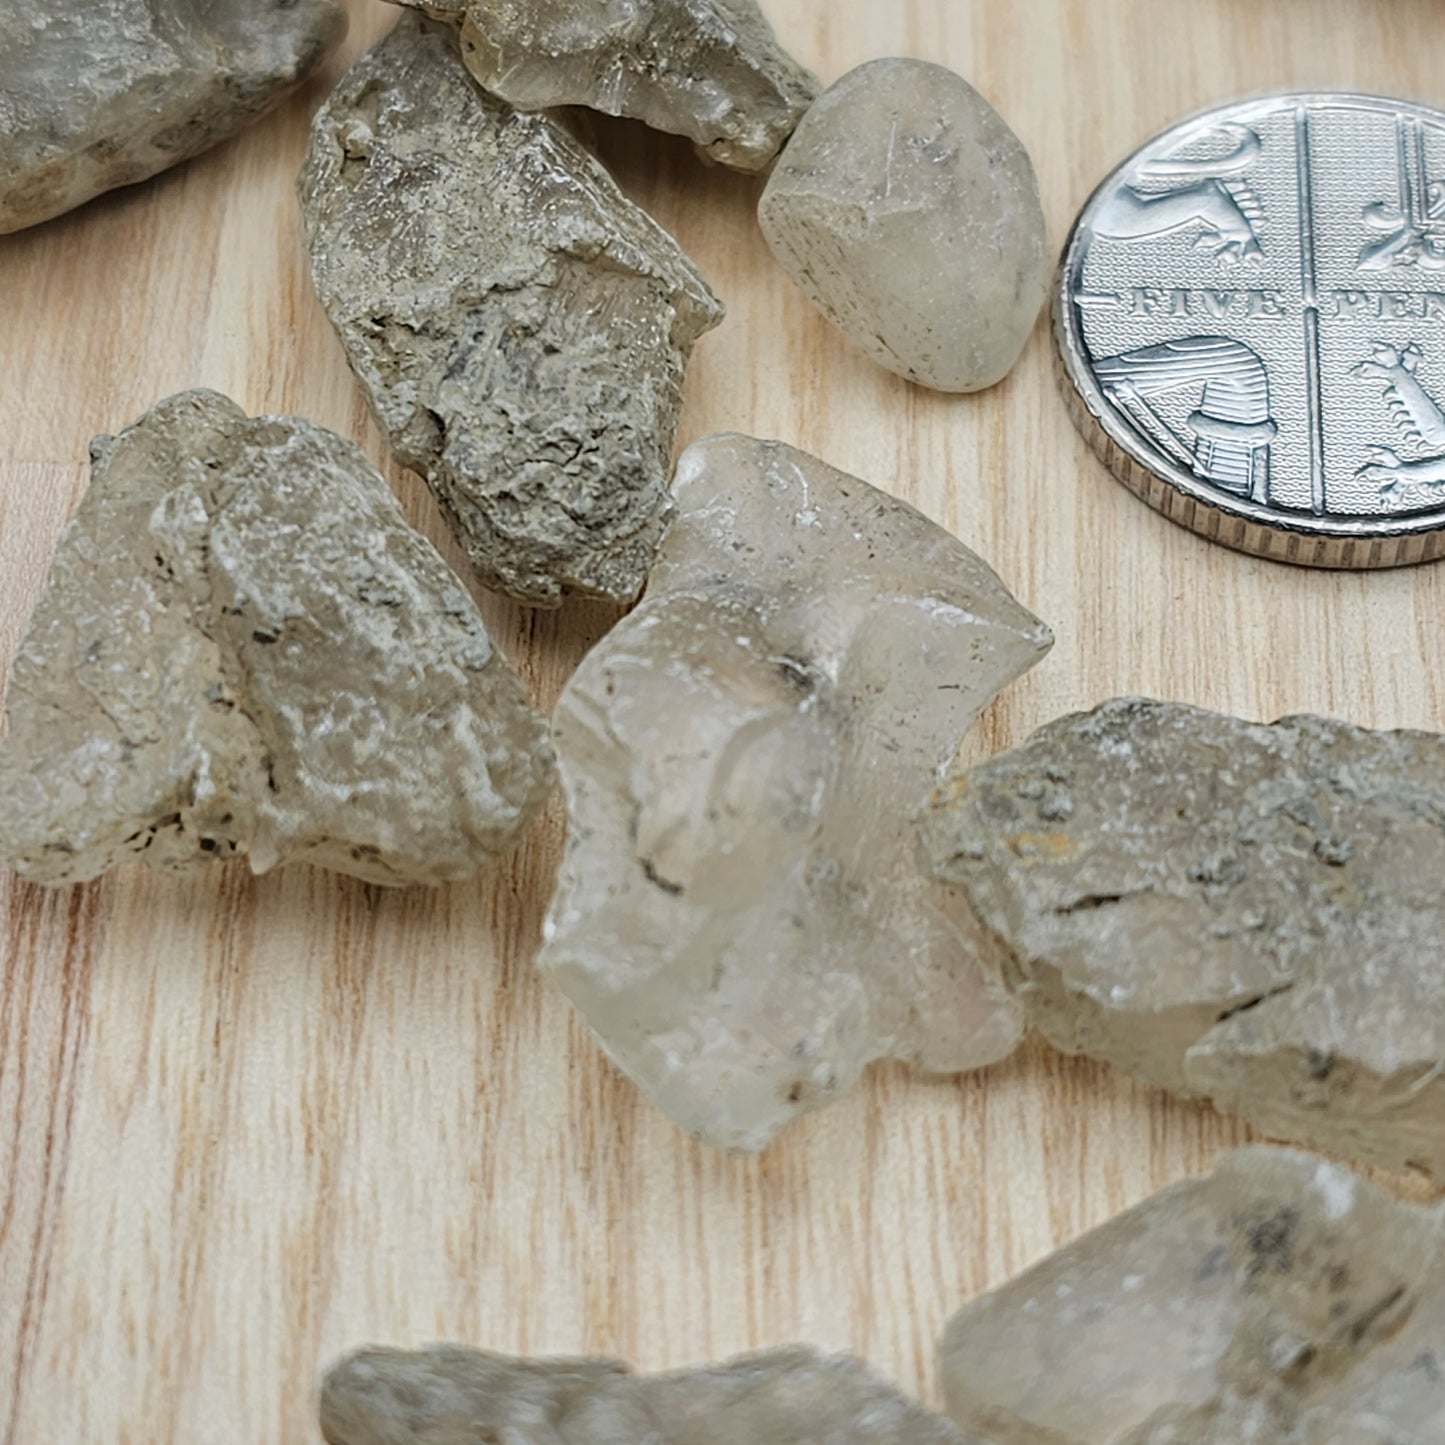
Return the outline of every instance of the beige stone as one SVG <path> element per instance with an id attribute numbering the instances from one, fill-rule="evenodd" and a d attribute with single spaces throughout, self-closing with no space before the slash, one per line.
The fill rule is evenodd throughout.
<path id="1" fill-rule="evenodd" d="M 324 0 L 6 0 L 0 0 L 0 233 L 15 231 L 58 215 L 109 189 L 141 181 L 218 143 L 262 112 L 303 79 L 346 32 L 345 12 Z"/>
<path id="2" fill-rule="evenodd" d="M 321 1397 L 321 1428 L 328 1445 L 631 1445 L 977 1445 L 943 1419 L 907 1401 L 857 1361 L 799 1346 L 780 1349 L 666 1375 L 634 1376 L 620 1363 L 604 1359 L 515 1359 L 456 1346 L 435 1346 L 415 1353 L 370 1348 L 343 1359 L 326 1374 Z"/>
<path id="3" fill-rule="evenodd" d="M 479 89 L 460 62 L 453 31 L 407 14 L 391 33 L 349 71 L 316 119 L 300 187 L 314 283 L 375 414 L 400 460 L 424 474 L 482 581 L 530 605 L 555 606 L 573 592 L 625 604 L 639 593 L 670 513 L 668 482 L 684 369 L 695 339 L 719 320 L 723 310 L 672 238 L 625 198 L 599 164 L 548 115 L 523 115 Z"/>
<path id="4" fill-rule="evenodd" d="M 1056 722 L 943 791 L 925 827 L 938 876 L 962 887 L 988 928 L 1011 950 L 1010 980 L 1036 1025 L 1058 1048 L 1110 1060 L 1148 1082 L 1208 1100 L 1275 1137 L 1316 1145 L 1365 1162 L 1445 1176 L 1445 738 L 1433 734 L 1372 732 L 1322 718 L 1297 717 L 1266 727 L 1176 704 L 1125 698 Z"/>
<path id="5" fill-rule="evenodd" d="M 0 853 L 25 877 L 48 883 L 82 882 L 131 857 L 176 872 L 241 855 L 257 873 L 294 858 L 381 883 L 435 882 L 472 876 L 491 853 L 509 847 L 548 793 L 554 767 L 544 723 L 489 638 L 473 601 L 430 544 L 409 528 L 384 481 L 353 444 L 296 417 L 248 417 L 231 402 L 210 392 L 188 392 L 165 400 L 127 431 L 94 442 L 91 487 L 64 535 L 8 683 L 9 733 L 0 751 Z"/>

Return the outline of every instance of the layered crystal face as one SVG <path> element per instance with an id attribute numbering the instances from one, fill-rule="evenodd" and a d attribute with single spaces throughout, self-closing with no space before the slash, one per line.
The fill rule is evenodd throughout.
<path id="1" fill-rule="evenodd" d="M 772 161 L 818 92 L 818 81 L 783 50 L 755 0 L 521 0 L 401 0 L 459 26 L 463 57 L 484 89 L 525 111 L 573 104 L 642 121 L 653 128 L 690 138 L 707 158 L 746 172 L 762 171 Z"/>
<path id="2" fill-rule="evenodd" d="M 948 1327 L 941 1354 L 949 1414 L 996 1445 L 1238 1445 L 1249 1440 L 1281 1445 L 1429 1445 L 1445 1419 L 1445 1381 L 1437 1362 L 1445 1321 L 1445 1257 L 1441 1209 L 1411 1206 L 1334 1163 L 1295 1150 L 1258 1146 L 1225 1157 L 1210 1175 L 1176 1184 L 1078 1240 L 1000 1288 L 965 1305 Z"/>
<path id="3" fill-rule="evenodd" d="M 641 605 L 588 656 L 564 692 L 553 720 L 572 824 L 540 963 L 581 1011 L 611 1056 L 677 1123 L 722 1148 L 759 1149 L 791 1118 L 840 1096 L 871 1060 L 893 1056 L 939 1072 L 979 1066 L 1009 1053 L 1019 1036 L 1018 1010 L 999 985 L 993 948 L 951 890 L 926 876 L 911 821 L 981 707 L 1044 654 L 1052 639 L 976 555 L 907 505 L 792 448 L 739 436 L 716 436 L 685 452 L 675 485 L 678 511 Z"/>

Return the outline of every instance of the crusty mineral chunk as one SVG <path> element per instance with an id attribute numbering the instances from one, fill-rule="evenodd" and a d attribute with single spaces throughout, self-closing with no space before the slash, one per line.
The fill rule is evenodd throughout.
<path id="1" fill-rule="evenodd" d="M 428 542 L 409 528 L 387 486 L 354 445 L 296 417 L 250 418 L 223 397 L 199 390 L 169 398 L 120 436 L 94 442 L 92 486 L 65 534 L 12 673 L 7 697 L 11 728 L 0 754 L 0 852 L 25 876 L 48 884 L 86 880 L 137 853 L 156 867 L 177 872 L 214 859 L 245 854 L 256 873 L 296 858 L 381 883 L 431 882 L 470 876 L 489 852 L 509 846 L 550 787 L 552 760 L 544 725 L 488 637 L 474 603 Z"/>
<path id="2" fill-rule="evenodd" d="M 1298 717 L 1265 727 L 1179 705 L 1125 699 L 1056 723 L 942 791 L 926 828 L 939 876 L 964 887 L 985 923 L 1015 955 L 1010 971 L 1034 1021 L 1059 1048 L 1108 1059 L 1153 1084 L 1205 1097 L 1274 1136 L 1315 1144 L 1363 1161 L 1445 1177 L 1445 738 L 1419 733 L 1375 733 L 1320 718 Z"/>
<path id="3" fill-rule="evenodd" d="M 0 0 L 0 233 L 18 230 L 62 213 L 109 189 L 145 179 L 219 142 L 272 104 L 307 74 L 346 31 L 345 13 L 326 0 Z"/>
<path id="4" fill-rule="evenodd" d="M 794 1346 L 668 1375 L 635 1377 L 620 1363 L 603 1359 L 518 1360 L 456 1346 L 436 1346 L 414 1353 L 368 1348 L 333 1365 L 323 1383 L 320 1409 L 322 1432 L 329 1445 L 459 1445 L 494 1441 L 508 1445 L 971 1445 L 967 1438 L 945 1420 L 907 1401 L 856 1361 Z"/>
<path id="5" fill-rule="evenodd" d="M 461 25 L 462 50 L 468 67 L 486 89 L 524 111 L 574 104 L 643 121 L 654 128 L 690 137 L 709 157 L 742 171 L 760 171 L 772 160 L 818 92 L 818 82 L 780 47 L 756 0 L 632 0 L 623 4 L 584 0 L 399 0 Z"/>
<path id="6" fill-rule="evenodd" d="M 944 1384 L 951 1416 L 1000 1445 L 1437 1445 L 1445 1430 L 1445 1214 L 1403 1203 L 1340 1166 L 1297 1151 L 1260 1146 L 1227 1156 L 1210 1175 L 1168 1188 L 963 1309 L 948 1327 L 943 1347 Z"/>
<path id="7" fill-rule="evenodd" d="M 397 456 L 426 476 L 483 581 L 527 603 L 555 606 L 567 590 L 627 603 L 639 593 L 670 511 L 667 482 L 686 359 L 696 338 L 720 319 L 721 307 L 671 238 L 623 197 L 604 170 L 548 116 L 520 114 L 480 90 L 461 64 L 453 31 L 412 14 L 349 72 L 316 120 L 300 186 L 316 288 Z"/>
<path id="8" fill-rule="evenodd" d="M 758 211 L 763 232 L 775 255 L 814 304 L 877 362 L 912 381 L 947 392 L 972 392 L 998 382 L 1016 362 L 1044 301 L 1048 272 L 1043 215 L 1036 178 L 1024 147 L 998 114 L 961 77 L 941 66 L 916 60 L 886 59 L 864 64 L 830 87 L 805 116 L 767 185 Z"/>
<path id="9" fill-rule="evenodd" d="M 642 605 L 588 656 L 563 693 L 553 723 L 572 820 L 568 848 L 545 930 L 542 966 L 579 1008 L 615 1061 L 677 1122 L 717 1146 L 758 1150 L 792 1117 L 838 1098 L 872 1059 L 895 1056 L 936 1072 L 980 1066 L 1009 1053 L 1019 1037 L 1018 1012 L 997 983 L 996 957 L 958 897 L 927 877 L 910 821 L 982 706 L 1045 653 L 1051 637 L 973 553 L 907 505 L 794 449 L 739 436 L 715 436 L 689 449 L 677 470 L 678 519 L 669 532 Z"/>

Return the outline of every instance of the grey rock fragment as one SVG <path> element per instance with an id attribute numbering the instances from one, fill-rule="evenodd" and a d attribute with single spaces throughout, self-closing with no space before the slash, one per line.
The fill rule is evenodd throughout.
<path id="1" fill-rule="evenodd" d="M 1209 1176 L 1177 1184 L 1093 1231 L 1004 1286 L 964 1307 L 947 1329 L 941 1358 L 949 1412 L 959 1424 L 1003 1445 L 1437 1445 L 1445 1429 L 1445 1213 L 1409 1205 L 1333 1163 L 1293 1150 L 1254 1146 L 1224 1158 Z"/>
<path id="2" fill-rule="evenodd" d="M 305 77 L 346 32 L 346 13 L 325 0 L 20 0 L 0 0 L 0 233 L 16 231 L 58 215 L 114 187 L 141 181 L 216 144 L 262 112 Z"/>
<path id="3" fill-rule="evenodd" d="M 1179 705 L 1127 699 L 1050 724 L 1020 748 L 975 770 L 941 793 L 925 827 L 939 877 L 965 888 L 981 918 L 1012 952 L 1011 977 L 1034 1022 L 1060 1049 L 1107 1059 L 1152 1084 L 1203 1097 L 1276 1137 L 1312 1144 L 1373 1164 L 1445 1177 L 1445 741 L 1425 733 L 1378 733 L 1311 716 L 1261 726 Z"/>
<path id="4" fill-rule="evenodd" d="M 94 442 L 92 485 L 62 540 L 9 681 L 9 734 L 0 750 L 0 852 L 23 876 L 45 883 L 81 882 L 137 854 L 156 868 L 175 872 L 242 854 L 256 873 L 295 858 L 383 884 L 444 881 L 473 875 L 488 853 L 508 847 L 549 790 L 554 765 L 544 723 L 490 640 L 474 603 L 428 542 L 409 528 L 383 479 L 351 443 L 295 417 L 254 418 L 213 392 L 188 392 L 165 400 L 126 432 Z"/>
<path id="5" fill-rule="evenodd" d="M 452 31 L 407 14 L 393 32 L 350 70 L 317 118 L 299 186 L 316 288 L 376 415 L 401 460 L 424 474 L 483 581 L 522 601 L 552 607 L 570 590 L 625 604 L 640 590 L 671 509 L 667 483 L 686 361 L 696 337 L 720 320 L 721 307 L 671 237 L 623 197 L 601 166 L 548 116 L 520 114 L 479 89 L 461 64 Z"/>
<path id="6" fill-rule="evenodd" d="M 322 1386 L 320 1413 L 327 1445 L 460 1445 L 465 1442 L 505 1441 L 509 1445 L 853 1445 L 969 1445 L 969 1439 L 943 1419 L 909 1402 L 856 1361 L 795 1346 L 672 1374 L 634 1377 L 622 1364 L 607 1359 L 515 1359 L 454 1346 L 435 1346 L 415 1353 L 371 1348 L 345 1358 L 330 1369 Z"/>
<path id="7" fill-rule="evenodd" d="M 998 114 L 965 80 L 942 66 L 914 60 L 883 59 L 860 66 L 830 87 L 805 116 L 767 185 L 759 207 L 760 226 L 776 257 L 813 303 L 879 364 L 915 382 L 948 392 L 973 392 L 999 382 L 1017 360 L 1043 305 L 1048 277 L 1044 220 L 1035 173 L 1022 144 Z"/>
<path id="8" fill-rule="evenodd" d="M 872 1060 L 891 1056 L 940 1073 L 985 1065 L 1011 1052 L 1021 1032 L 1016 1008 L 999 986 L 995 953 L 957 897 L 927 877 L 910 820 L 978 713 L 999 689 L 1041 658 L 1052 639 L 976 555 L 907 505 L 792 448 L 739 436 L 713 436 L 685 452 L 676 479 L 678 510 L 640 606 L 586 658 L 560 697 L 553 724 L 572 825 L 539 964 L 577 1006 L 614 1060 L 676 1122 L 718 1147 L 759 1150 L 789 1119 L 839 1098 Z"/>
<path id="9" fill-rule="evenodd" d="M 398 0 L 461 26 L 462 51 L 469 69 L 486 89 L 524 111 L 574 104 L 643 121 L 653 128 L 690 137 L 709 158 L 743 171 L 756 172 L 768 166 L 818 92 L 818 81 L 781 48 L 756 0 L 638 0 L 625 4 L 600 4 L 595 0 Z"/>

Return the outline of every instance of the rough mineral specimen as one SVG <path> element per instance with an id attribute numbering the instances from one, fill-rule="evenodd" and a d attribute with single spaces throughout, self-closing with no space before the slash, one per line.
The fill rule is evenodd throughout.
<path id="1" fill-rule="evenodd" d="M 969 1445 L 967 1438 L 945 1420 L 907 1401 L 856 1361 L 797 1346 L 672 1374 L 637 1378 L 618 1362 L 604 1359 L 518 1360 L 455 1346 L 436 1346 L 416 1353 L 378 1349 L 361 1351 L 333 1365 L 323 1382 L 320 1411 L 322 1432 L 329 1445 L 447 1445 L 491 1441 L 517 1445 L 832 1445 Z"/>
<path id="2" fill-rule="evenodd" d="M 62 213 L 107 190 L 142 180 L 208 148 L 259 114 L 302 79 L 346 32 L 345 12 L 323 0 L 20 0 L 0 0 L 0 233 L 15 231 Z"/>
<path id="3" fill-rule="evenodd" d="M 1205 1097 L 1276 1137 L 1315 1144 L 1367 1162 L 1445 1176 L 1445 738 L 1419 733 L 1374 733 L 1325 719 L 1298 716 L 1266 728 L 1180 705 L 1125 699 L 1058 721 L 942 792 L 925 828 L 939 876 L 964 887 L 984 922 L 1012 951 L 1011 976 L 1034 1021 L 1058 1048 L 1108 1059 L 1153 1084 Z"/>
<path id="4" fill-rule="evenodd" d="M 1445 1429 L 1445 1213 L 1405 1204 L 1340 1166 L 1291 1150 L 1255 1146 L 1225 1158 L 1211 1175 L 1168 1188 L 959 1312 L 942 1345 L 944 1381 L 950 1415 L 1000 1445 L 1436 1445 Z"/>
<path id="5" fill-rule="evenodd" d="M 170 397 L 124 433 L 94 442 L 92 486 L 62 541 L 9 682 L 10 735 L 0 750 L 0 851 L 28 878 L 53 884 L 85 880 L 134 855 L 171 872 L 240 853 L 257 873 L 295 858 L 385 884 L 455 879 L 475 873 L 487 852 L 508 847 L 549 789 L 553 764 L 544 724 L 489 639 L 473 602 L 430 544 L 409 528 L 385 483 L 352 444 L 296 417 L 247 416 L 214 392 Z"/>
<path id="6" fill-rule="evenodd" d="M 642 605 L 588 656 L 563 693 L 553 723 L 572 820 L 568 848 L 545 930 L 542 965 L 585 1016 L 614 1060 L 677 1122 L 719 1147 L 759 1149 L 791 1118 L 840 1096 L 871 1060 L 891 1055 L 936 1072 L 979 1066 L 1008 1054 L 1020 1035 L 1016 1008 L 997 985 L 995 956 L 960 899 L 927 878 L 910 821 L 981 707 L 1045 653 L 1052 639 L 979 558 L 908 506 L 794 449 L 739 436 L 716 436 L 691 447 L 678 466 L 678 517 L 668 534 Z"/>
<path id="7" fill-rule="evenodd" d="M 1047 283 L 1044 220 L 1036 178 L 1024 147 L 998 114 L 960 77 L 942 66 L 914 60 L 886 59 L 863 64 L 829 88 L 805 116 L 767 185 L 758 211 L 763 232 L 776 257 L 814 304 L 877 362 L 912 381 L 950 393 L 977 391 L 998 382 L 1015 363 L 1041 310 Z"/>
<path id="8" fill-rule="evenodd" d="M 691 138 L 707 156 L 739 170 L 755 172 L 768 166 L 818 92 L 818 82 L 783 50 L 755 0 L 644 0 L 600 5 L 596 0 L 399 0 L 461 25 L 462 50 L 468 67 L 485 88 L 523 111 L 575 104 L 643 121 L 654 128 Z"/>
<path id="9" fill-rule="evenodd" d="M 568 590 L 626 603 L 638 594 L 671 510 L 667 483 L 686 360 L 695 339 L 720 319 L 721 307 L 671 238 L 624 198 L 602 168 L 548 116 L 518 114 L 480 90 L 460 64 L 454 32 L 411 14 L 349 72 L 316 120 L 300 186 L 316 288 L 397 456 L 425 475 L 484 582 L 528 603 L 555 606 Z"/>

